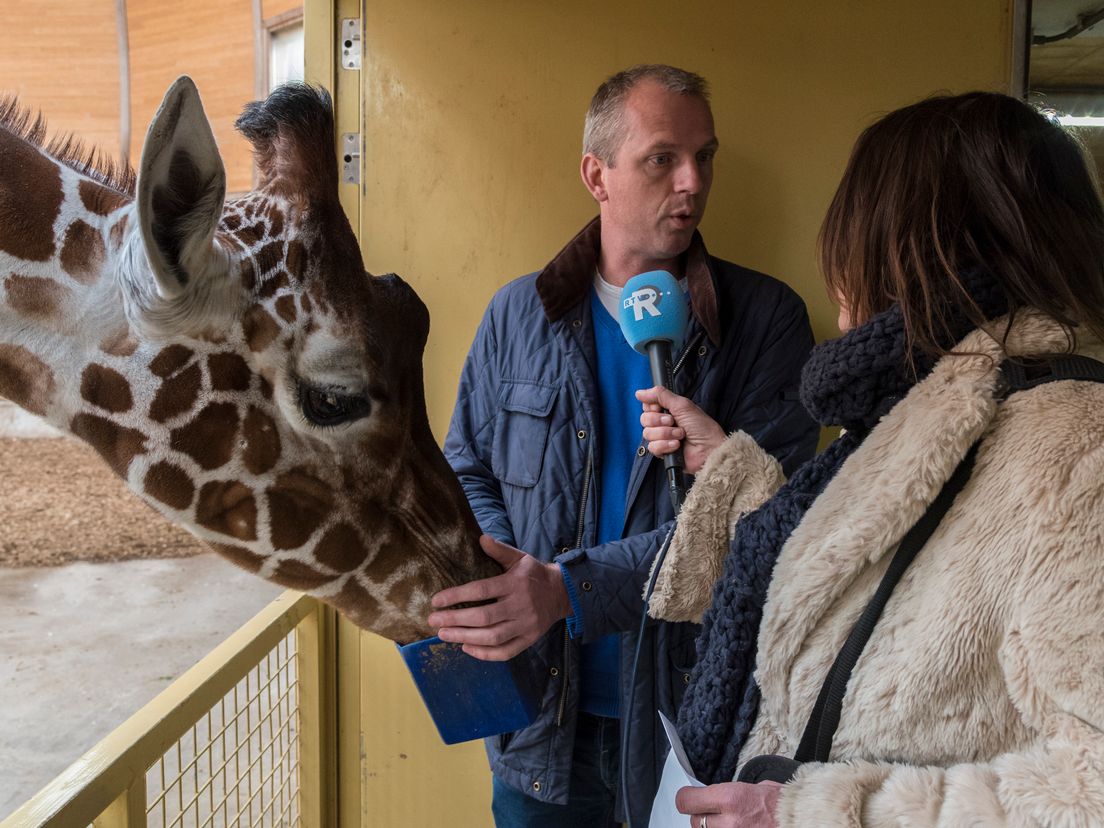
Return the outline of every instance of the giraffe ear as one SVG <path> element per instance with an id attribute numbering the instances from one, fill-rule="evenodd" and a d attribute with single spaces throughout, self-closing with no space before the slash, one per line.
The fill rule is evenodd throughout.
<path id="1" fill-rule="evenodd" d="M 212 131 L 193 81 L 182 75 L 169 88 L 148 130 L 141 158 L 137 190 L 137 209 L 141 235 L 162 298 L 173 299 L 200 280 L 225 275 L 228 269 L 228 256 L 215 246 L 213 239 L 223 208 L 226 184 L 225 170 Z"/>

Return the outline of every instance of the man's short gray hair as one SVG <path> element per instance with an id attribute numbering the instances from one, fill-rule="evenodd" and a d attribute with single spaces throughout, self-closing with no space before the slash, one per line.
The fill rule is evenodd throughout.
<path id="1" fill-rule="evenodd" d="M 640 82 L 646 80 L 654 81 L 666 90 L 677 94 L 696 97 L 709 104 L 708 82 L 698 74 L 664 64 L 641 64 L 617 73 L 601 84 L 592 99 L 586 115 L 583 138 L 583 154 L 593 154 L 608 166 L 613 166 L 615 156 L 624 138 L 624 102 L 629 92 Z"/>

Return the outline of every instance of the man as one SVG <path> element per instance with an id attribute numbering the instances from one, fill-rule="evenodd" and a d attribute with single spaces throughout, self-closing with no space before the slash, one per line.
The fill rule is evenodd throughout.
<path id="1" fill-rule="evenodd" d="M 695 657 L 695 625 L 651 623 L 646 629 L 637 674 L 630 676 L 648 571 L 673 519 L 662 468 L 643 448 L 635 390 L 652 386 L 647 360 L 628 347 L 615 322 L 620 288 L 633 275 L 662 268 L 685 281 L 692 321 L 675 369 L 673 390 L 692 399 L 727 430 L 746 430 L 790 471 L 814 452 L 818 431 L 797 400 L 799 372 L 813 341 L 804 305 L 791 289 L 771 278 L 709 256 L 696 229 L 706 206 L 717 142 L 704 79 L 670 66 L 646 65 L 617 74 L 600 86 L 587 113 L 580 175 L 601 211 L 542 271 L 515 280 L 497 293 L 484 316 L 465 366 L 445 450 L 484 531 L 483 549 L 502 564 L 506 573 L 435 595 L 430 624 L 479 659 L 507 659 L 528 648 L 530 661 L 544 681 L 541 712 L 531 727 L 488 740 L 497 826 L 608 826 L 630 814 L 635 825 L 645 826 L 667 750 L 655 710 L 674 714 Z M 619 725 L 632 719 L 626 755 L 629 802 L 618 801 Z M 633 679 L 633 710 L 623 708 Z M 463 609 L 443 609 L 468 602 L 490 602 Z"/>

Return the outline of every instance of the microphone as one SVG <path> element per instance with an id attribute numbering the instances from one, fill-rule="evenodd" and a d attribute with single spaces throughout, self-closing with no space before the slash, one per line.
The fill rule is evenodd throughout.
<path id="1" fill-rule="evenodd" d="M 622 289 L 619 316 L 620 327 L 628 343 L 637 351 L 648 356 L 653 384 L 672 390 L 672 352 L 681 346 L 687 330 L 689 310 L 681 287 L 673 275 L 664 270 L 644 272 L 631 278 Z M 676 516 L 680 510 L 685 494 L 682 448 L 662 458 L 669 491 Z"/>

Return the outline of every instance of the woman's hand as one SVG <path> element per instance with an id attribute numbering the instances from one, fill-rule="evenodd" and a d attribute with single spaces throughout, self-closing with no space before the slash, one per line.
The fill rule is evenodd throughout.
<path id="1" fill-rule="evenodd" d="M 643 437 L 648 443 L 647 450 L 657 457 L 663 457 L 682 447 L 683 451 L 685 471 L 690 474 L 698 473 L 714 449 L 724 441 L 726 436 L 721 426 L 691 401 L 660 386 L 638 390 L 635 397 L 642 403 L 643 411 L 640 420 L 643 430 Z"/>
<path id="2" fill-rule="evenodd" d="M 778 828 L 775 816 L 782 786 L 775 782 L 766 781 L 756 784 L 733 782 L 717 784 L 701 787 L 683 787 L 676 793 L 675 804 L 678 812 L 690 815 L 690 828 Z"/>

